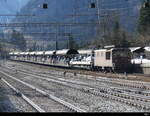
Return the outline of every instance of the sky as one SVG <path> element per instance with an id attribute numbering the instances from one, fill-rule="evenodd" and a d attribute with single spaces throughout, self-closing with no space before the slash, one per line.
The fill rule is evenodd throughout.
<path id="1" fill-rule="evenodd" d="M 7 13 L 14 13 L 20 10 L 20 8 L 21 8 L 30 0 L 0 0 L 0 9 L 1 7 L 0 11 L 1 15 L 3 12 L 4 14 Z"/>
<path id="2" fill-rule="evenodd" d="M 5 21 L 5 23 L 10 21 L 13 17 L 7 15 L 14 15 L 18 12 L 19 12 L 22 7 L 26 4 L 28 4 L 26 3 L 30 0 L 0 0 L 0 23 L 4 23 Z"/>

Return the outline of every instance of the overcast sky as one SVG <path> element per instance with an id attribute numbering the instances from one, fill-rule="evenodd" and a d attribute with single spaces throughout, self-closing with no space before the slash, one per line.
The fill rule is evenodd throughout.
<path id="1" fill-rule="evenodd" d="M 5 13 L 3 14 L 8 13 L 13 13 L 20 10 L 20 8 L 21 8 L 30 0 L 0 0 L 0 13 Z"/>

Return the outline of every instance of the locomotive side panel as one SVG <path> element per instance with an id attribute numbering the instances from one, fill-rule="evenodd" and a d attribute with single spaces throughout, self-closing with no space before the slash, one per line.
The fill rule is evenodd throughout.
<path id="1" fill-rule="evenodd" d="M 113 63 L 114 65 L 115 63 L 115 70 L 121 72 L 130 72 L 131 64 L 131 53 L 129 49 L 114 49 L 113 52 L 113 56 L 112 54 L 113 58 L 113 61 L 112 59 Z"/>
<path id="2" fill-rule="evenodd" d="M 94 66 L 99 67 L 103 67 L 101 68 L 106 67 L 113 67 L 112 58 L 112 50 L 95 50 Z"/>

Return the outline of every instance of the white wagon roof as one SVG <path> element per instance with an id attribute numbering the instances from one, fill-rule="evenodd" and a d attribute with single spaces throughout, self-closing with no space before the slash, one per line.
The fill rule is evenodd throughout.
<path id="1" fill-rule="evenodd" d="M 14 55 L 19 55 L 21 53 L 17 52 L 14 52 Z"/>
<path id="2" fill-rule="evenodd" d="M 25 55 L 29 55 L 29 52 L 25 52 Z"/>
<path id="3" fill-rule="evenodd" d="M 92 52 L 92 50 L 78 50 L 79 54 L 91 54 Z"/>
<path id="4" fill-rule="evenodd" d="M 20 55 L 25 55 L 25 52 L 20 52 Z"/>
<path id="5" fill-rule="evenodd" d="M 61 55 L 74 54 L 78 54 L 78 51 L 74 49 L 62 49 L 64 50 L 60 50 L 56 51 L 56 55 Z"/>
<path id="6" fill-rule="evenodd" d="M 55 51 L 47 51 L 46 50 L 45 55 L 53 55 Z"/>
<path id="7" fill-rule="evenodd" d="M 66 53 L 70 50 L 68 49 L 62 49 L 64 50 L 60 50 L 56 51 L 56 54 L 59 55 L 63 55 L 68 54 Z"/>
<path id="8" fill-rule="evenodd" d="M 44 51 L 40 51 L 35 53 L 37 54 L 35 55 L 43 55 L 44 53 Z"/>
<path id="9" fill-rule="evenodd" d="M 37 53 L 35 52 L 29 52 L 30 55 L 35 55 Z"/>
<path id="10" fill-rule="evenodd" d="M 10 51 L 9 55 L 13 55 L 15 53 L 11 52 Z"/>

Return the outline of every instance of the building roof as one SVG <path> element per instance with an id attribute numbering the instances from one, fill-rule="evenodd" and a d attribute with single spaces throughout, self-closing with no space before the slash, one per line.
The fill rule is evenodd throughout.
<path id="1" fill-rule="evenodd" d="M 150 47 L 145 47 L 144 49 L 148 52 L 150 52 Z"/>
<path id="2" fill-rule="evenodd" d="M 144 52 L 145 51 L 144 47 L 132 47 L 128 49 L 132 50 L 130 51 L 133 52 Z"/>

